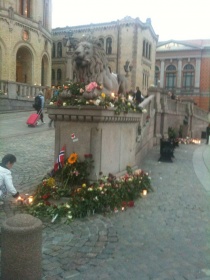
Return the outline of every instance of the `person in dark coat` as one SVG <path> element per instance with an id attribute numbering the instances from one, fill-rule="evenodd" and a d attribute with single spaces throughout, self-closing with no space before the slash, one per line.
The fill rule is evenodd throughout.
<path id="1" fill-rule="evenodd" d="M 142 96 L 141 92 L 139 88 L 140 87 L 136 87 L 135 99 L 137 104 L 140 104 L 144 99 Z"/>
<path id="2" fill-rule="evenodd" d="M 210 122 L 206 129 L 206 144 L 209 144 L 210 128 Z"/>

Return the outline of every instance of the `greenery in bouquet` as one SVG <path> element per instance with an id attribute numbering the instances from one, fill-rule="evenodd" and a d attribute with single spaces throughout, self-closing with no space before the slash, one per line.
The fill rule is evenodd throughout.
<path id="1" fill-rule="evenodd" d="M 54 176 L 48 176 L 38 185 L 34 194 L 33 194 L 33 202 L 24 206 L 27 212 L 40 218 L 45 217 L 53 219 L 53 221 L 58 218 L 65 218 L 67 222 L 71 221 L 72 219 L 84 217 L 96 213 L 102 214 L 110 212 L 114 212 L 134 206 L 134 201 L 142 195 L 142 190 L 152 191 L 150 176 L 141 169 L 134 171 L 129 167 L 127 167 L 127 171 L 125 175 L 117 178 L 111 174 L 107 176 L 103 176 L 100 173 L 100 178 L 95 182 L 89 182 L 88 178 L 93 164 L 92 156 L 89 154 L 85 155 L 85 159 L 80 161 L 77 154 L 73 152 L 66 161 L 62 169 L 55 173 Z M 65 201 L 61 200 L 65 198 Z"/>

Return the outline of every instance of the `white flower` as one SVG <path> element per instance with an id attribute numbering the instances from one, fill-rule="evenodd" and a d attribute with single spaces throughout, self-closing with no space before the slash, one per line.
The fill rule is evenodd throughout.
<path id="1" fill-rule="evenodd" d="M 142 109 L 142 113 L 147 113 L 147 110 L 146 109 Z"/>
<path id="2" fill-rule="evenodd" d="M 94 103 L 97 107 L 99 105 L 101 101 L 99 100 L 101 99 L 97 99 L 97 101 L 96 99 Z"/>
<path id="3" fill-rule="evenodd" d="M 64 101 L 63 106 L 66 106 L 66 102 L 65 103 Z"/>
<path id="4" fill-rule="evenodd" d="M 50 101 L 49 105 L 53 105 L 55 103 L 51 102 Z"/>
<path id="5" fill-rule="evenodd" d="M 112 109 L 114 106 L 114 104 L 110 102 L 109 101 L 109 105 Z"/>

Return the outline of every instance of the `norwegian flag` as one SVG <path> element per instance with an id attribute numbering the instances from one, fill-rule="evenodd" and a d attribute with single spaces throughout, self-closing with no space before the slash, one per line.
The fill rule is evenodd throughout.
<path id="1" fill-rule="evenodd" d="M 60 151 L 60 152 L 57 159 L 55 164 L 54 165 L 54 172 L 55 172 L 62 168 L 64 164 L 65 158 L 65 148 L 66 150 L 65 144 Z"/>

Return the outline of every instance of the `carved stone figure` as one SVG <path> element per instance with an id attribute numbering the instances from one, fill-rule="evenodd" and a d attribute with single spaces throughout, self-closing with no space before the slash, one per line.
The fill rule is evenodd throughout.
<path id="1" fill-rule="evenodd" d="M 103 92 L 109 96 L 113 91 L 115 94 L 120 93 L 126 94 L 126 79 L 122 75 L 118 75 L 111 72 L 108 66 L 108 61 L 104 50 L 101 45 L 100 41 L 92 38 L 86 38 L 79 42 L 73 54 L 73 60 L 72 58 L 73 65 L 73 69 L 75 76 L 75 82 L 83 82 L 86 84 L 93 82 L 95 82 L 100 85 L 103 85 Z"/>

